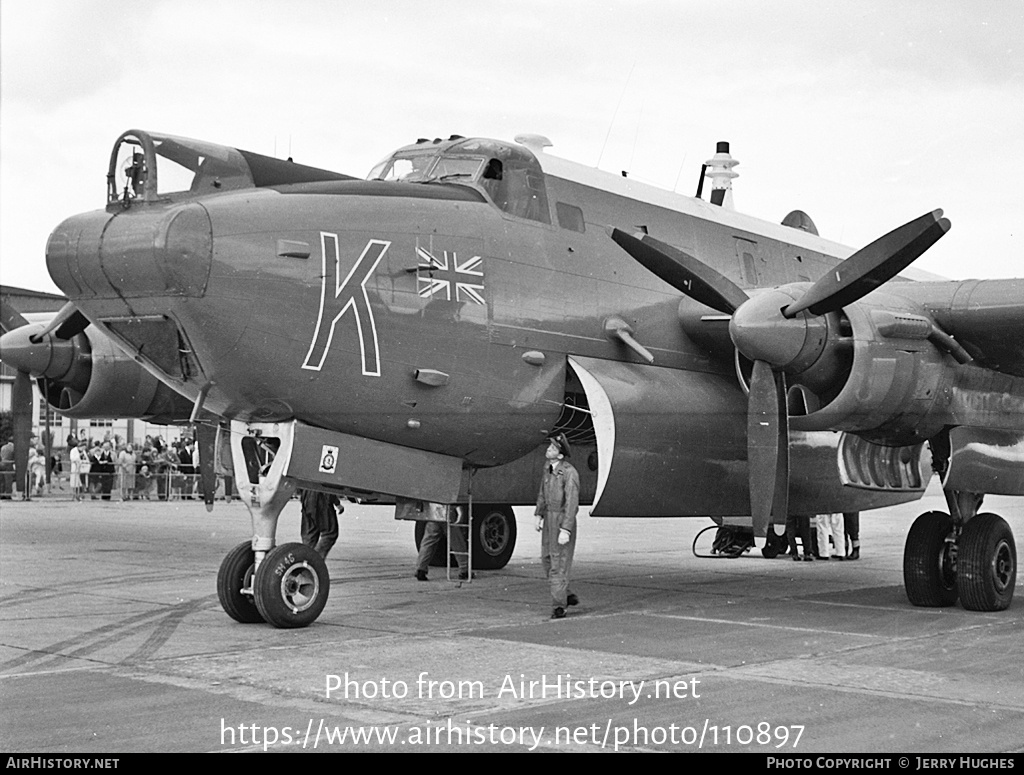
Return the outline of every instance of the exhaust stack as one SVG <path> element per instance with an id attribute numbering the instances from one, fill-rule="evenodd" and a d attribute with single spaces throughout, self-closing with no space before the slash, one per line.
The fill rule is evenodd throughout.
<path id="1" fill-rule="evenodd" d="M 729 150 L 729 142 L 721 141 L 717 143 L 715 155 L 705 163 L 707 169 L 706 176 L 711 179 L 712 188 L 711 195 L 711 203 L 731 210 L 735 210 L 732 194 L 732 180 L 739 175 L 731 169 L 740 163 L 731 157 Z"/>

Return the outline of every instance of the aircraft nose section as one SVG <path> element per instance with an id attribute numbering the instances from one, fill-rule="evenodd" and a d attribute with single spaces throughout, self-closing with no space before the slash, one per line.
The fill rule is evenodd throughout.
<path id="1" fill-rule="evenodd" d="M 47 246 L 47 265 L 54 282 L 72 299 L 104 298 L 123 299 L 173 296 L 195 297 L 204 295 L 212 264 L 212 225 L 205 208 L 195 202 L 180 205 L 136 206 L 122 212 L 97 211 L 68 219 L 53 232 Z"/>

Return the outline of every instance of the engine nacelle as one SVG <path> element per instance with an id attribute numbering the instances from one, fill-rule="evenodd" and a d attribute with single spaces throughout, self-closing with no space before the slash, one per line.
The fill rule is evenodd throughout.
<path id="1" fill-rule="evenodd" d="M 852 330 L 853 360 L 841 387 L 832 399 L 819 408 L 802 401 L 812 412 L 790 416 L 791 428 L 803 431 L 834 429 L 855 433 L 869 440 L 888 445 L 913 445 L 931 438 L 948 422 L 948 409 L 951 401 L 954 372 L 947 356 L 929 340 L 933 330 L 932 320 L 903 298 L 874 293 L 870 303 L 854 303 L 843 309 Z M 802 388 L 798 385 L 791 392 L 791 397 Z"/>
<path id="2" fill-rule="evenodd" d="M 91 364 L 87 370 L 80 369 L 76 380 L 70 383 L 62 379 L 41 378 L 43 392 L 51 406 L 62 414 L 74 418 L 139 418 L 165 424 L 186 419 L 191 415 L 192 403 L 161 382 L 94 328 L 90 327 L 73 339 L 76 363 L 86 360 Z"/>

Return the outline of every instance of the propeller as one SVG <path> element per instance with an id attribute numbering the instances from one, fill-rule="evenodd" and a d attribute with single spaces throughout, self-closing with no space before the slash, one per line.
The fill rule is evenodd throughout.
<path id="1" fill-rule="evenodd" d="M 859 300 L 906 268 L 949 230 L 950 223 L 938 208 L 897 228 L 859 250 L 802 292 L 799 286 L 780 287 L 752 297 L 719 272 L 690 255 L 645 234 L 634 236 L 614 228 L 609 236 L 643 266 L 687 296 L 722 313 L 731 314 L 730 335 L 738 351 L 754 363 L 749 387 L 747 432 L 750 499 L 755 534 L 764 535 L 772 518 L 784 520 L 788 511 L 789 457 L 786 373 L 800 373 L 816 360 L 827 338 L 829 329 L 821 317 Z"/>
<path id="2" fill-rule="evenodd" d="M 919 257 L 950 229 L 950 221 L 944 218 L 942 209 L 936 209 L 895 229 L 859 250 L 817 281 L 796 304 L 790 305 L 782 314 L 789 319 L 806 309 L 816 316 L 839 309 L 858 300 L 899 273 Z"/>
<path id="3" fill-rule="evenodd" d="M 78 336 L 88 324 L 88 320 L 70 304 L 65 305 L 48 324 L 30 323 L 12 305 L 7 295 L 0 298 L 0 325 L 4 332 L 0 339 L 0 360 L 16 371 L 12 394 L 16 478 L 20 489 L 27 480 L 28 447 L 32 430 L 33 402 L 32 379 L 40 378 L 40 388 L 47 394 L 47 399 L 55 403 L 57 397 L 82 395 L 88 387 L 91 371 L 90 347 L 87 338 Z"/>

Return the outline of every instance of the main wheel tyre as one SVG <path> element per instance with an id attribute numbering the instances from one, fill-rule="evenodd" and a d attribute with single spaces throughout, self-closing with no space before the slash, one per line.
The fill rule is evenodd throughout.
<path id="1" fill-rule="evenodd" d="M 474 507 L 471 536 L 473 543 L 472 547 L 474 568 L 485 570 L 496 570 L 505 567 L 509 561 L 514 550 L 517 536 L 516 520 L 511 505 L 490 505 L 484 504 Z"/>
<path id="2" fill-rule="evenodd" d="M 268 623 L 280 628 L 295 628 L 307 626 L 318 618 L 327 601 L 330 587 L 329 575 L 324 561 L 316 551 L 300 543 L 287 543 L 272 549 L 257 568 L 253 582 L 256 607 Z"/>
<path id="3" fill-rule="evenodd" d="M 515 547 L 517 532 L 515 517 L 512 508 L 507 505 L 485 505 L 474 506 L 473 527 L 471 534 L 473 558 L 473 568 L 479 570 L 495 570 L 503 568 L 509 562 Z M 433 567 L 445 567 L 445 554 L 448 550 L 447 539 L 442 536 L 429 563 Z M 415 544 L 418 552 L 424 534 L 426 523 L 422 521 L 416 521 L 414 531 Z M 451 560 L 452 567 L 458 567 L 457 559 L 452 555 Z"/>
<path id="4" fill-rule="evenodd" d="M 965 609 L 980 611 L 997 611 L 1006 609 L 1012 601 L 1016 574 L 1016 551 L 1012 532 L 1007 522 L 996 514 L 982 513 L 974 516 L 966 522 L 960 536 L 957 583 L 961 603 Z"/>
<path id="5" fill-rule="evenodd" d="M 218 596 L 223 609 L 232 618 L 241 623 L 258 623 L 264 621 L 251 595 L 242 594 L 242 588 L 251 588 L 255 556 L 249 540 L 233 548 L 225 557 L 218 572 L 217 583 Z"/>
<path id="6" fill-rule="evenodd" d="M 907 536 L 904 554 L 903 571 L 905 588 L 908 599 L 914 606 L 929 607 L 941 607 L 955 605 L 957 597 L 958 558 L 952 518 L 944 512 L 932 511 L 920 515 L 913 524 Z"/>

